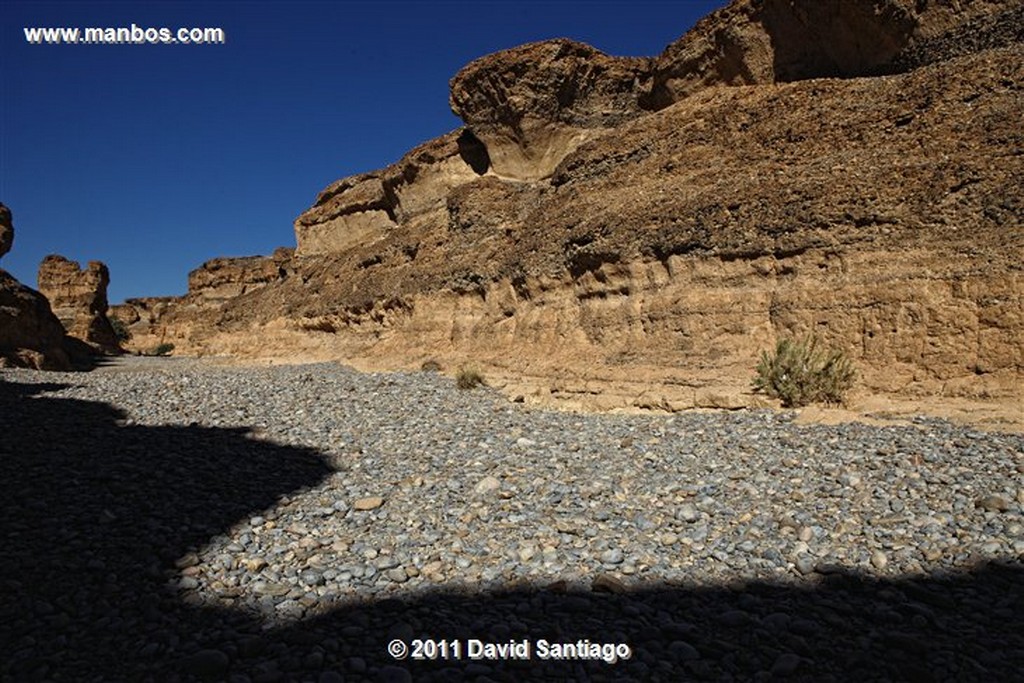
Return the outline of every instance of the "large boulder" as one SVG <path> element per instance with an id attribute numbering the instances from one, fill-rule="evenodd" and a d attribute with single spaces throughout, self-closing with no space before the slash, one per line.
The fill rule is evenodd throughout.
<path id="1" fill-rule="evenodd" d="M 54 312 L 70 336 L 84 342 L 102 353 L 120 353 L 119 341 L 107 316 L 107 289 L 109 282 L 109 271 L 104 263 L 92 260 L 84 270 L 77 263 L 59 255 L 49 255 L 41 263 L 38 274 L 38 284 L 40 292 L 49 299 Z"/>

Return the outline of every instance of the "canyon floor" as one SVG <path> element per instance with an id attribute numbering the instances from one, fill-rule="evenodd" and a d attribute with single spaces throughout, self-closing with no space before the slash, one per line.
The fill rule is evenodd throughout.
<path id="1" fill-rule="evenodd" d="M 829 411 L 693 411 L 674 414 L 583 414 L 518 404 L 491 387 L 464 391 L 438 372 L 364 373 L 336 364 L 230 367 L 203 360 L 127 358 L 84 374 L 0 370 L 0 516 L 5 552 L 0 567 L 0 679 L 5 680 L 229 680 L 233 681 L 476 680 L 1010 680 L 1024 667 L 1024 435 L 986 431 L 934 417 L 899 415 L 901 423 L 833 423 Z M 386 649 L 395 638 L 411 646 L 414 639 L 626 643 L 631 656 L 614 662 L 540 659 L 502 661 L 469 659 L 395 660 Z"/>

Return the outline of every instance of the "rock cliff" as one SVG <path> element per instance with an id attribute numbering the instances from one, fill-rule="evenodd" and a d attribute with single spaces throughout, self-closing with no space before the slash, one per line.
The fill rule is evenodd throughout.
<path id="1" fill-rule="evenodd" d="M 107 288 L 109 284 L 109 271 L 104 263 L 92 260 L 84 269 L 75 262 L 58 255 L 49 255 L 41 262 L 38 273 L 38 286 L 40 291 L 50 302 L 54 313 L 63 325 L 69 336 L 84 342 L 100 352 L 113 354 L 120 353 L 119 341 L 107 317 Z"/>
<path id="2" fill-rule="evenodd" d="M 466 122 L 469 129 L 485 145 L 495 174 L 509 179 L 536 180 L 549 176 L 558 162 L 595 132 L 608 130 L 640 114 L 640 96 L 651 67 L 651 60 L 611 57 L 587 45 L 563 39 L 531 44 L 483 57 L 464 68 L 452 79 L 450 101 L 452 111 Z"/>
<path id="3" fill-rule="evenodd" d="M 443 208 L 449 191 L 486 173 L 491 163 L 485 146 L 468 130 L 454 132 L 423 144 L 407 154 L 398 162 L 380 171 L 345 178 L 334 183 L 319 194 L 313 207 L 299 217 L 294 224 L 297 245 L 296 254 L 302 256 L 343 252 L 351 247 L 380 241 L 401 224 L 407 224 L 424 215 Z"/>
<path id="4" fill-rule="evenodd" d="M 22 284 L 4 270 L 0 269 L 0 366 L 32 367 L 38 369 L 65 370 L 70 368 L 70 359 L 66 349 L 64 329 L 54 315 L 46 298 L 38 292 Z M 14 237 L 13 217 L 9 208 L 0 203 L 0 258 L 11 249 Z"/>
<path id="5" fill-rule="evenodd" d="M 468 126 L 420 147 L 389 168 L 337 181 L 295 223 L 297 249 L 287 266 L 255 289 L 204 306 L 198 287 L 158 322 L 180 347 L 194 352 L 341 359 L 376 367 L 417 367 L 424 359 L 482 364 L 507 390 L 575 406 L 676 408 L 756 405 L 748 384 L 757 353 L 782 335 L 812 332 L 849 353 L 861 370 L 861 390 L 907 396 L 1019 397 L 1024 377 L 1023 191 L 1024 19 L 1021 1 L 936 3 L 883 0 L 865 3 L 739 0 L 709 17 L 655 59 L 614 58 L 567 39 L 529 45 L 479 59 L 454 76 L 450 103 Z"/>
<path id="6" fill-rule="evenodd" d="M 125 349 L 136 352 L 147 352 L 164 343 L 187 346 L 190 339 L 199 339 L 215 334 L 219 320 L 218 312 L 225 303 L 249 296 L 269 284 L 282 281 L 295 273 L 293 262 L 295 249 L 279 248 L 269 257 L 258 256 L 214 258 L 188 274 L 188 294 L 182 297 L 154 297 L 132 298 L 110 308 L 110 316 L 124 326 L 130 336 L 123 344 Z"/>

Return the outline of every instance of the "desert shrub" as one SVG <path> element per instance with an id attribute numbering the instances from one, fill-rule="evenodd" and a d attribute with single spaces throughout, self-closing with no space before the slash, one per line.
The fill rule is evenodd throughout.
<path id="1" fill-rule="evenodd" d="M 157 346 L 151 351 L 150 355 L 155 356 L 166 356 L 170 354 L 175 348 L 174 344 L 170 343 L 162 343 Z"/>
<path id="2" fill-rule="evenodd" d="M 456 384 L 459 389 L 469 390 L 486 384 L 485 380 L 482 374 L 475 369 L 467 368 L 461 368 L 456 375 Z"/>
<path id="3" fill-rule="evenodd" d="M 435 360 L 428 360 L 423 362 L 421 366 L 421 370 L 425 372 L 439 372 L 442 368 L 441 364 Z"/>
<path id="4" fill-rule="evenodd" d="M 124 321 L 116 317 L 110 317 L 109 320 L 111 326 L 118 341 L 122 343 L 126 343 L 130 340 L 132 335 Z"/>
<path id="5" fill-rule="evenodd" d="M 756 370 L 757 374 L 753 381 L 753 390 L 765 392 L 770 397 L 780 399 L 784 407 L 798 407 L 817 402 L 835 404 L 841 403 L 846 393 L 853 385 L 855 370 L 849 359 L 841 351 L 820 349 L 817 338 L 809 336 L 802 340 L 785 338 L 778 341 L 773 355 L 764 350 Z"/>

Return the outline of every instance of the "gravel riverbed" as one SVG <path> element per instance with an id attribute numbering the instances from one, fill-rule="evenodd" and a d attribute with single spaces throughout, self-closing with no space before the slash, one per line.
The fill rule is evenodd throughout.
<path id="1" fill-rule="evenodd" d="M 1010 680 L 1024 670 L 1024 436 L 980 432 L 939 420 L 918 417 L 911 426 L 795 425 L 787 412 L 752 411 L 658 415 L 585 415 L 528 409 L 489 389 L 459 391 L 451 378 L 431 373 L 362 374 L 337 364 L 237 368 L 184 359 L 124 359 L 86 374 L 0 371 L 0 463 L 3 551 L 0 565 L 0 675 L 4 681 L 179 680 L 284 681 L 403 680 Z M 540 651 L 539 643 L 628 644 L 629 658 L 557 659 Z M 469 658 L 469 641 L 530 645 L 530 659 Z M 447 642 L 433 659 L 394 658 L 386 649 L 393 640 L 412 647 L 417 639 Z"/>

